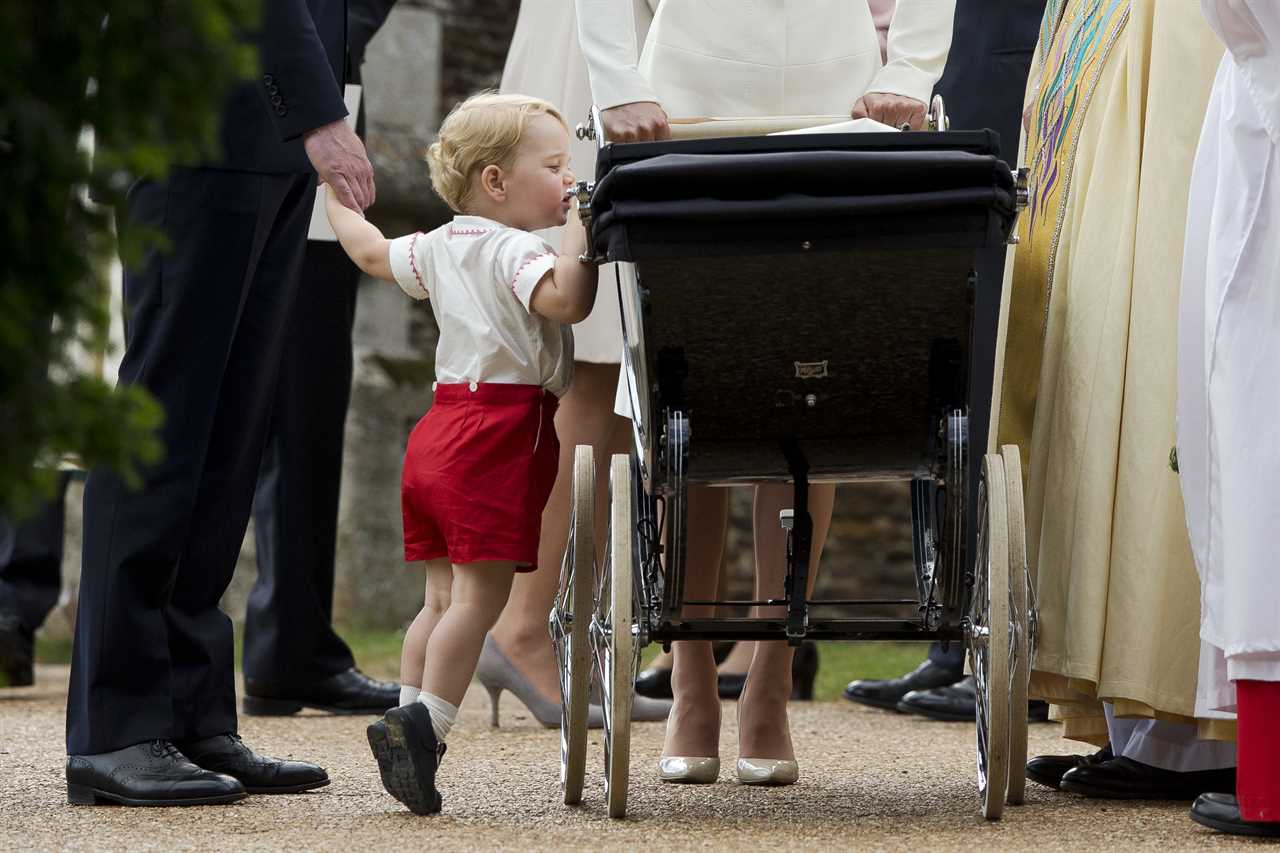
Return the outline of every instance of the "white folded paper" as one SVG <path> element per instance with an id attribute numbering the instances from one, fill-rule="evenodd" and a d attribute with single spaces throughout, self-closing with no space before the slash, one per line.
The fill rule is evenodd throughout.
<path id="1" fill-rule="evenodd" d="M 768 135 L 788 135 L 834 133 L 900 132 L 893 127 L 868 118 L 861 118 L 817 126 L 776 132 Z"/>

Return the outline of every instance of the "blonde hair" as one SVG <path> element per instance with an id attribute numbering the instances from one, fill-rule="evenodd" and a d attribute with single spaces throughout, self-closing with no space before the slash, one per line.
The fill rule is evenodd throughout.
<path id="1" fill-rule="evenodd" d="M 442 124 L 437 139 L 426 152 L 431 182 L 438 195 L 456 212 L 464 212 L 471 202 L 473 176 L 490 164 L 510 169 L 522 137 L 529 124 L 539 115 L 551 115 L 567 128 L 567 124 L 558 110 L 547 101 L 530 96 L 484 91 L 471 96 L 453 108 Z"/>

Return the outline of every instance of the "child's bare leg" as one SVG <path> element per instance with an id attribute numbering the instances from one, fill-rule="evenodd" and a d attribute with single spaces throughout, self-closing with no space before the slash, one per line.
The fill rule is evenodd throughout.
<path id="1" fill-rule="evenodd" d="M 400 671 L 401 695 L 401 705 L 415 700 L 420 691 L 429 637 L 451 602 L 452 568 L 447 558 L 425 561 L 425 582 L 424 605 L 407 629 L 403 644 Z"/>
<path id="2" fill-rule="evenodd" d="M 508 599 L 514 575 L 514 562 L 478 562 L 452 565 L 453 578 L 451 599 L 447 609 L 434 628 L 427 643 L 422 685 L 423 695 L 429 694 L 455 706 L 459 705 L 475 672 L 486 634 L 496 621 Z"/>

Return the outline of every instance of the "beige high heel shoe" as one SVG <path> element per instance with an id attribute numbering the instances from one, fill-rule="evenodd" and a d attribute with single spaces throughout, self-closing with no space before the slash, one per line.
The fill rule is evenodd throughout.
<path id="1" fill-rule="evenodd" d="M 712 784 L 718 780 L 720 769 L 720 759 L 716 757 L 661 756 L 658 763 L 659 779 L 664 782 L 683 784 Z"/>
<path id="2" fill-rule="evenodd" d="M 791 785 L 798 781 L 799 775 L 798 762 L 794 760 L 739 758 L 736 765 L 737 776 L 740 783 L 746 785 L 777 786 Z"/>
<path id="3" fill-rule="evenodd" d="M 719 756 L 675 756 L 661 755 L 658 764 L 658 776 L 661 781 L 670 783 L 687 784 L 711 784 L 718 781 L 721 764 Z M 719 723 L 717 719 L 717 743 L 718 741 Z M 716 704 L 718 710 L 718 700 Z"/>
<path id="4" fill-rule="evenodd" d="M 739 757 L 736 764 L 736 772 L 739 782 L 744 785 L 771 786 L 782 786 L 794 784 L 799 778 L 798 762 L 795 760 Z M 736 711 L 739 733 L 741 738 L 741 702 Z"/>

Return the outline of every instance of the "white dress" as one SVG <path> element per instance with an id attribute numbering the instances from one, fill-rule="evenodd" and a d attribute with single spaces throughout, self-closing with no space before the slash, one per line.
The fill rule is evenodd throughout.
<path id="1" fill-rule="evenodd" d="M 522 0 L 499 90 L 543 98 L 560 108 L 571 129 L 587 120 L 592 103 L 586 65 L 578 41 L 573 0 Z M 576 361 L 620 364 L 622 341 L 620 312 L 614 274 L 608 267 L 602 270 L 595 306 L 588 318 L 573 327 Z M 593 175 L 595 160 L 595 142 L 578 140 L 575 135 L 571 140 L 572 169 L 580 178 L 588 179 Z M 626 4 L 633 6 L 633 26 L 638 38 L 642 38 L 653 15 L 647 0 L 626 0 Z M 554 246 L 560 247 L 562 227 L 537 232 Z"/>
<path id="2" fill-rule="evenodd" d="M 1202 583 L 1201 662 L 1196 714 L 1235 710 L 1234 679 L 1280 681 L 1280 575 L 1274 536 L 1280 525 L 1280 291 L 1280 5 L 1274 0 L 1201 0 L 1206 17 L 1227 46 L 1210 101 L 1192 177 L 1180 311 L 1178 433 L 1179 466 L 1192 547 Z"/>

